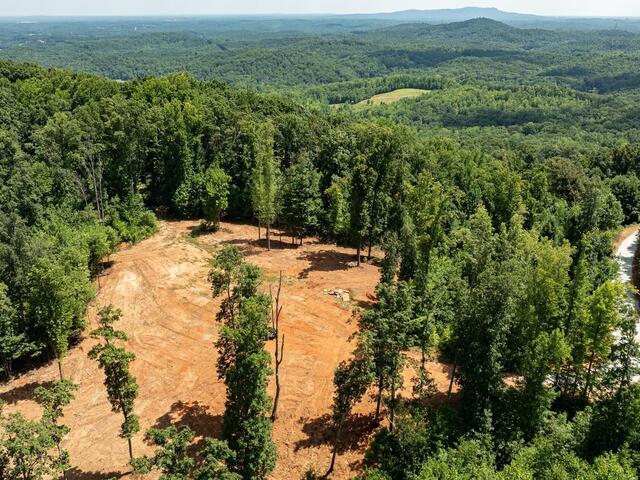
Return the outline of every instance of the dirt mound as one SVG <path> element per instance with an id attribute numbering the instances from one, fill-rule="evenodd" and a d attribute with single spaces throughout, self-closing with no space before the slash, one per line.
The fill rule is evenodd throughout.
<path id="1" fill-rule="evenodd" d="M 198 222 L 161 222 L 158 234 L 113 256 L 110 272 L 100 279 L 101 288 L 89 314 L 91 326 L 95 325 L 95 310 L 110 303 L 124 311 L 119 327 L 129 335 L 128 348 L 136 353 L 137 358 L 132 367 L 140 386 L 140 395 L 136 407 L 143 430 L 175 424 L 188 425 L 200 436 L 220 434 L 225 395 L 224 386 L 216 377 L 214 344 L 217 328 L 214 319 L 218 304 L 211 297 L 207 276 L 209 258 L 220 244 L 237 244 L 252 262 L 264 268 L 267 285 L 276 282 L 280 270 L 283 274 L 282 302 L 284 307 L 281 326 L 287 337 L 284 361 L 281 367 L 282 389 L 278 419 L 274 426 L 274 438 L 279 450 L 279 458 L 273 479 L 298 479 L 308 468 L 325 469 L 330 456 L 333 433 L 329 415 L 333 392 L 333 372 L 339 361 L 348 358 L 353 346 L 347 341 L 356 326 L 348 322 L 353 308 L 370 303 L 378 277 L 378 268 L 366 264 L 356 269 L 354 251 L 307 239 L 302 247 L 272 239 L 272 251 L 266 251 L 253 226 L 224 223 L 218 233 L 196 237 L 190 235 Z M 118 437 L 120 417 L 110 411 L 103 385 L 103 378 L 95 363 L 86 357 L 94 341 L 88 338 L 72 349 L 65 362 L 65 373 L 80 386 L 75 399 L 66 411 L 65 422 L 72 430 L 65 440 L 74 468 L 67 477 L 86 480 L 116 476 L 129 471 L 126 442 Z M 350 432 L 338 459 L 334 478 L 349 478 L 357 473 L 371 429 L 372 403 L 368 400 L 359 405 L 346 431 Z M 8 409 L 18 409 L 30 416 L 39 415 L 38 407 L 31 399 L 34 387 L 57 379 L 57 368 L 52 364 L 24 375 L 7 385 L 0 386 L 0 398 L 8 403 Z M 448 385 L 447 367 L 440 364 L 430 364 L 439 388 L 445 392 Z M 134 440 L 134 455 L 150 452 L 140 433 Z M 349 294 L 338 296 L 323 293 L 340 288 Z"/>

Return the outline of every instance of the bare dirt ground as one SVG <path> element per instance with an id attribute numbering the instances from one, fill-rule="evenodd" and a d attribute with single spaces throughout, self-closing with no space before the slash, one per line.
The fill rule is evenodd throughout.
<path id="1" fill-rule="evenodd" d="M 218 328 L 214 320 L 219 303 L 211 298 L 207 277 L 209 259 L 220 243 L 238 244 L 250 261 L 265 269 L 265 286 L 275 282 L 280 269 L 284 277 L 282 300 L 284 307 L 281 327 L 286 336 L 284 361 L 281 367 L 282 389 L 279 411 L 273 434 L 279 453 L 278 464 L 271 478 L 292 480 L 300 477 L 309 467 L 324 472 L 330 456 L 333 433 L 329 415 L 333 392 L 333 372 L 339 361 L 348 358 L 353 346 L 348 340 L 356 326 L 349 322 L 353 308 L 371 302 L 379 271 L 372 265 L 355 266 L 354 251 L 308 239 L 303 246 L 292 246 L 275 240 L 269 253 L 257 239 L 257 229 L 252 226 L 224 223 L 218 233 L 193 238 L 191 232 L 198 222 L 162 222 L 157 235 L 112 256 L 113 266 L 100 280 L 100 290 L 89 312 L 90 328 L 95 326 L 95 309 L 111 303 L 124 312 L 119 327 L 129 335 L 128 348 L 138 356 L 131 367 L 140 387 L 136 408 L 143 431 L 151 427 L 165 427 L 170 424 L 187 425 L 199 435 L 220 435 L 225 396 L 224 385 L 216 379 L 214 343 Z M 80 386 L 75 399 L 66 411 L 65 422 L 71 429 L 63 445 L 70 451 L 73 470 L 66 476 L 70 480 L 100 480 L 125 475 L 129 471 L 126 442 L 118 436 L 121 417 L 111 412 L 102 383 L 103 377 L 95 362 L 86 358 L 94 340 L 86 338 L 71 350 L 65 361 L 65 374 Z M 350 478 L 360 470 L 363 452 L 371 431 L 372 401 L 364 400 L 348 423 L 348 436 L 338 458 L 334 479 Z M 51 364 L 24 374 L 9 384 L 0 385 L 0 398 L 7 403 L 7 410 L 18 409 L 29 416 L 39 415 L 37 405 L 31 400 L 34 388 L 57 379 L 57 367 Z M 431 362 L 430 369 L 440 390 L 446 391 L 449 381 L 449 366 Z M 333 288 L 349 289 L 353 301 L 346 305 L 324 291 Z M 134 454 L 140 455 L 151 451 L 140 433 L 134 439 Z"/>

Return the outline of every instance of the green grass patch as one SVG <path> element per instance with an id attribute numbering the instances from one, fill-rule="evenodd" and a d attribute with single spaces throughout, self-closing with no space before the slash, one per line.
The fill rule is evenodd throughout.
<path id="1" fill-rule="evenodd" d="M 264 284 L 272 284 L 276 289 L 279 279 L 279 275 L 275 274 L 265 274 L 261 277 Z M 283 278 L 283 285 L 288 286 L 296 284 L 300 281 L 299 279 L 291 276 L 283 275 L 282 280 Z"/>
<path id="2" fill-rule="evenodd" d="M 208 253 L 213 255 L 219 248 L 215 245 L 209 244 L 201 241 L 199 236 L 195 236 L 190 233 L 182 233 L 181 235 L 184 241 Z"/>
<path id="3" fill-rule="evenodd" d="M 401 100 L 409 98 L 415 98 L 430 92 L 431 90 L 407 88 L 399 89 L 376 95 L 368 99 L 361 101 L 354 105 L 355 108 L 360 109 L 372 106 L 395 103 Z"/>

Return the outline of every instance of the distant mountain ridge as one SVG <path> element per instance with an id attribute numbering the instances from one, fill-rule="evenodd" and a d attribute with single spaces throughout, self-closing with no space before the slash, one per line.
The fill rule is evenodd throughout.
<path id="1" fill-rule="evenodd" d="M 640 49 L 640 32 L 630 32 L 626 30 L 608 30 L 600 31 L 579 29 L 574 31 L 559 29 L 544 28 L 537 23 L 530 25 L 518 27 L 487 18 L 476 18 L 457 22 L 439 24 L 423 22 L 401 23 L 357 33 L 358 38 L 375 43 L 388 42 L 421 46 L 440 46 L 444 45 L 481 50 L 493 50 L 492 54 L 498 54 L 498 50 L 503 52 L 518 50 L 525 52 L 541 49 L 557 53 L 561 51 L 567 53 L 577 46 L 587 43 L 598 44 L 600 48 L 606 50 L 616 45 L 624 45 L 633 52 Z"/>
<path id="2" fill-rule="evenodd" d="M 137 32 L 174 32 L 186 29 L 205 35 L 214 35 L 224 31 L 245 30 L 249 32 L 302 32 L 319 34 L 360 32 L 387 26 L 412 23 L 418 23 L 435 25 L 462 22 L 479 18 L 484 18 L 500 22 L 516 28 L 533 28 L 551 30 L 585 31 L 602 30 L 623 30 L 640 34 L 640 17 L 614 17 L 546 16 L 505 11 L 490 7 L 472 7 L 425 10 L 416 9 L 390 12 L 355 14 L 280 14 L 258 15 L 184 15 L 107 17 L 2 17 L 0 11 L 0 25 L 12 25 L 11 30 L 19 33 L 38 34 L 43 32 L 52 33 L 51 25 L 62 36 L 66 36 L 71 28 L 75 34 L 79 29 L 90 35 L 103 35 L 107 30 L 124 32 L 131 27 L 138 27 Z M 87 30 L 84 25 L 98 25 L 102 26 L 97 34 L 95 28 Z M 108 29 L 103 29 L 104 24 L 108 24 Z"/>
<path id="3" fill-rule="evenodd" d="M 442 24 L 467 21 L 479 18 L 484 18 L 504 23 L 511 26 L 521 28 L 537 28 L 557 30 L 606 30 L 615 29 L 640 32 L 640 17 L 592 17 L 570 16 L 547 16 L 503 11 L 492 7 L 465 7 L 454 9 L 444 9 L 422 10 L 415 9 L 384 13 L 350 15 L 354 18 L 387 21 L 395 23 L 417 23 Z"/>
<path id="4" fill-rule="evenodd" d="M 442 9 L 424 10 L 414 9 L 385 13 L 377 13 L 368 15 L 390 20 L 403 21 L 416 21 L 438 23 L 443 23 L 460 22 L 477 18 L 485 18 L 502 22 L 517 21 L 537 21 L 550 18 L 558 18 L 556 17 L 547 17 L 530 14 L 516 13 L 503 11 L 492 7 L 465 7 L 454 9 Z"/>
<path id="5" fill-rule="evenodd" d="M 458 46 L 481 48 L 500 48 L 505 49 L 522 48 L 531 49 L 570 41 L 575 37 L 582 38 L 590 33 L 584 32 L 566 32 L 536 28 L 520 28 L 487 18 L 476 18 L 457 22 L 438 24 L 422 22 L 404 23 L 360 33 L 359 37 L 374 42 L 378 39 L 383 38 L 387 41 L 406 43 Z M 624 32 L 627 36 L 631 34 Z"/>

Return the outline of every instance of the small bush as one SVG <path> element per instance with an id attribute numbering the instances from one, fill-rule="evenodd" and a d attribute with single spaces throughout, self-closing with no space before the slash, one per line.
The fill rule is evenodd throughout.
<path id="1" fill-rule="evenodd" d="M 157 231 L 157 220 L 155 214 L 144 206 L 142 199 L 140 195 L 132 195 L 119 207 L 114 207 L 109 210 L 109 223 L 118 233 L 121 239 L 134 244 L 150 236 Z"/>

